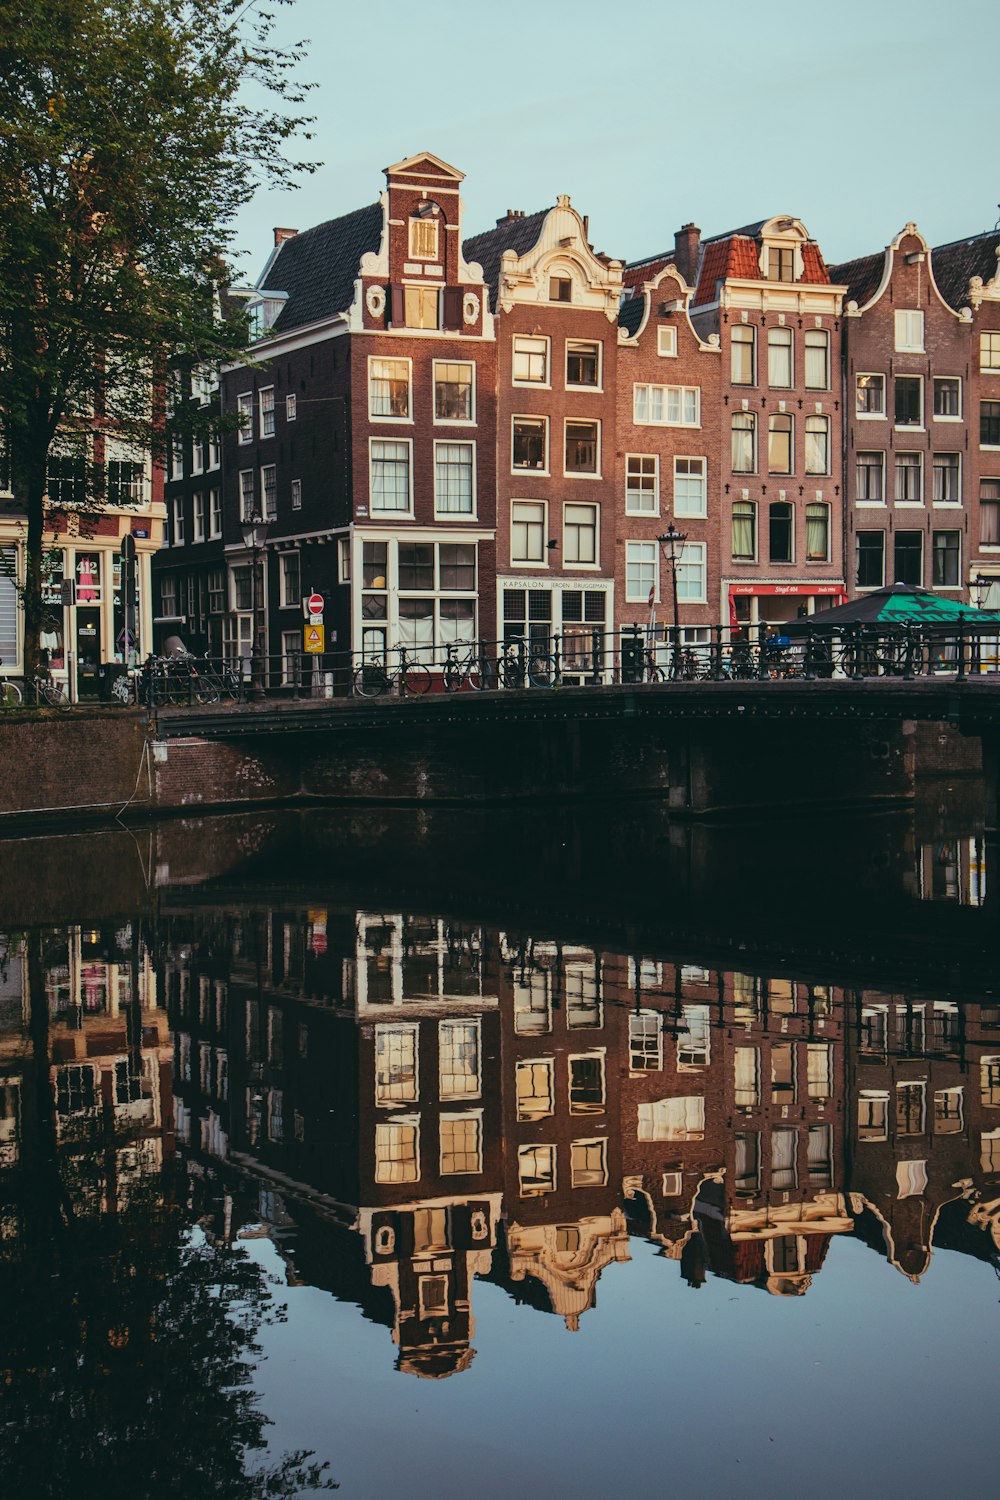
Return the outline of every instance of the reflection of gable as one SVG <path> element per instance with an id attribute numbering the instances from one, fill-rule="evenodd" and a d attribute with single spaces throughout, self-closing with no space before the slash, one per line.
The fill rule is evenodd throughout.
<path id="1" fill-rule="evenodd" d="M 546 1289 L 553 1312 L 565 1319 L 569 1328 L 576 1329 L 580 1315 L 594 1305 L 597 1282 L 603 1269 L 610 1263 L 629 1261 L 629 1236 L 623 1211 L 616 1207 L 609 1215 L 590 1216 L 570 1223 L 526 1226 L 510 1223 L 507 1234 L 507 1245 L 511 1279 L 519 1282 L 530 1276 Z"/>

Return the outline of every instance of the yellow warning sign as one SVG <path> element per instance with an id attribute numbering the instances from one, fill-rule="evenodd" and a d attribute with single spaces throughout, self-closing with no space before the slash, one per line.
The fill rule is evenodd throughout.
<path id="1" fill-rule="evenodd" d="M 311 654 L 319 654 L 324 652 L 325 647 L 324 643 L 325 629 L 323 623 L 306 625 L 303 632 L 304 640 L 304 652 Z"/>

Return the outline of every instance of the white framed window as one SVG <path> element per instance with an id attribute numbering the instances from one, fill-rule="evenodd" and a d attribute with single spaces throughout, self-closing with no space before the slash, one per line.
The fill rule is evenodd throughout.
<path id="1" fill-rule="evenodd" d="M 442 1019 L 438 1025 L 439 1095 L 442 1102 L 478 1098 L 481 1091 L 481 1067 L 480 1024 L 479 1019 Z"/>
<path id="2" fill-rule="evenodd" d="M 640 384 L 633 385 L 633 420 L 636 425 L 656 425 L 694 427 L 700 426 L 700 387 Z"/>
<path id="3" fill-rule="evenodd" d="M 933 414 L 936 421 L 959 421 L 962 417 L 962 382 L 960 377 L 942 377 L 934 376 L 933 381 Z"/>
<path id="4" fill-rule="evenodd" d="M 416 1102 L 419 1097 L 418 1052 L 418 1026 L 414 1024 L 387 1024 L 375 1026 L 375 1059 L 376 1069 L 375 1092 L 376 1105 L 393 1106 L 402 1103 Z"/>
<path id="5" fill-rule="evenodd" d="M 301 601 L 301 561 L 299 551 L 280 553 L 280 604 L 282 608 L 298 607 Z"/>
<path id="6" fill-rule="evenodd" d="M 409 219 L 409 257 L 413 259 L 434 261 L 438 259 L 438 218 L 432 214 Z"/>
<path id="7" fill-rule="evenodd" d="M 566 340 L 566 387 L 573 389 L 600 389 L 602 385 L 602 358 L 603 344 L 599 341 Z"/>
<path id="8" fill-rule="evenodd" d="M 626 459 L 626 515 L 659 516 L 659 459 L 657 455 L 627 454 Z"/>
<path id="9" fill-rule="evenodd" d="M 297 395 L 293 393 L 286 396 L 285 401 L 285 415 L 287 423 L 297 420 Z"/>
<path id="10" fill-rule="evenodd" d="M 673 507 L 675 516 L 697 518 L 707 516 L 707 460 L 703 457 L 674 457 Z"/>
<path id="11" fill-rule="evenodd" d="M 549 473 L 548 442 L 549 418 L 544 416 L 513 416 L 512 421 L 512 450 L 511 465 L 512 471 L 531 471 L 539 473 Z"/>
<path id="12" fill-rule="evenodd" d="M 569 1056 L 567 1061 L 570 1113 L 574 1115 L 600 1113 L 606 1108 L 605 1054 L 603 1050 Z"/>
<path id="13" fill-rule="evenodd" d="M 652 589 L 654 601 L 659 599 L 659 561 L 658 544 L 654 541 L 626 541 L 626 602 L 646 603 Z"/>
<path id="14" fill-rule="evenodd" d="M 261 468 L 261 484 L 263 517 L 268 520 L 274 520 L 277 516 L 277 470 L 275 465 L 268 465 Z"/>
<path id="15" fill-rule="evenodd" d="M 677 357 L 677 327 L 660 325 L 657 331 L 657 352 L 659 357 Z"/>
<path id="16" fill-rule="evenodd" d="M 829 334 L 825 329 L 807 329 L 804 338 L 805 360 L 805 377 L 804 382 L 807 389 L 818 390 L 828 390 L 830 383 L 830 363 Z"/>
<path id="17" fill-rule="evenodd" d="M 858 1102 L 858 1135 L 860 1141 L 885 1141 L 888 1137 L 888 1092 L 881 1090 L 861 1090 Z"/>
<path id="18" fill-rule="evenodd" d="M 185 519 L 183 498 L 179 496 L 174 498 L 173 505 L 172 545 L 177 547 L 185 544 Z"/>
<path id="19" fill-rule="evenodd" d="M 757 433 L 756 414 L 748 411 L 738 411 L 732 414 L 731 425 L 731 465 L 734 473 L 755 473 L 757 465 Z"/>
<path id="20" fill-rule="evenodd" d="M 204 472 L 204 444 L 202 439 L 196 437 L 192 443 L 192 457 L 191 472 L 192 476 L 199 475 Z"/>
<path id="21" fill-rule="evenodd" d="M 515 335 L 513 339 L 512 358 L 512 379 L 514 385 L 524 385 L 545 386 L 549 385 L 549 352 L 550 342 L 547 337 L 535 337 L 520 335 Z"/>
<path id="22" fill-rule="evenodd" d="M 734 561 L 755 561 L 757 542 L 757 503 L 746 499 L 733 502 L 732 523 L 732 557 Z"/>
<path id="23" fill-rule="evenodd" d="M 567 418 L 565 422 L 564 471 L 565 475 L 582 475 L 599 477 L 601 470 L 601 425 L 599 421 Z"/>
<path id="24" fill-rule="evenodd" d="M 515 1072 L 517 1121 L 524 1122 L 551 1116 L 554 1112 L 554 1063 L 552 1057 L 517 1062 Z"/>
<path id="25" fill-rule="evenodd" d="M 687 541 L 678 546 L 676 556 L 677 582 L 678 599 L 689 603 L 706 602 L 706 543 Z"/>
<path id="26" fill-rule="evenodd" d="M 960 505 L 962 496 L 961 491 L 961 455 L 957 452 L 935 452 L 932 459 L 933 465 L 932 489 L 933 503 L 937 505 Z"/>
<path id="27" fill-rule="evenodd" d="M 482 1122 L 481 1113 L 477 1111 L 459 1114 L 441 1114 L 440 1119 L 440 1171 L 442 1176 L 478 1173 L 482 1172 Z"/>
<path id="28" fill-rule="evenodd" d="M 884 470 L 885 466 L 885 454 L 881 451 L 866 451 L 858 450 L 856 456 L 856 501 L 860 504 L 883 505 L 885 501 Z"/>
<path id="29" fill-rule="evenodd" d="M 275 432 L 275 392 L 273 387 L 266 387 L 259 390 L 259 407 L 260 435 L 262 439 L 274 436 Z"/>
<path id="30" fill-rule="evenodd" d="M 470 361 L 433 361 L 434 392 L 434 419 L 436 423 L 473 423 L 475 419 L 475 364 Z"/>
<path id="31" fill-rule="evenodd" d="M 219 568 L 210 570 L 208 577 L 208 596 L 209 612 L 213 614 L 221 614 L 225 611 L 226 581 L 224 570 Z"/>
<path id="32" fill-rule="evenodd" d="M 898 504 L 922 504 L 923 498 L 922 486 L 923 456 L 920 450 L 895 450 L 895 499 Z"/>
<path id="33" fill-rule="evenodd" d="M 982 332 L 980 336 L 980 370 L 989 373 L 1000 373 L 1000 332 Z"/>
<path id="34" fill-rule="evenodd" d="M 806 504 L 806 562 L 828 562 L 830 558 L 830 543 L 831 533 L 829 504 L 821 501 L 816 501 Z"/>
<path id="35" fill-rule="evenodd" d="M 253 439 L 253 395 L 251 391 L 237 395 L 238 431 L 240 444 L 249 444 Z"/>
<path id="36" fill-rule="evenodd" d="M 896 310 L 894 315 L 895 345 L 896 352 L 924 352 L 924 313 L 920 310 Z"/>
<path id="37" fill-rule="evenodd" d="M 393 1184 L 419 1181 L 420 1176 L 419 1159 L 419 1120 L 401 1117 L 392 1121 L 377 1124 L 375 1135 L 375 1182 Z"/>
<path id="38" fill-rule="evenodd" d="M 434 445 L 435 465 L 435 513 L 437 517 L 474 517 L 476 512 L 475 443 L 435 441 Z"/>
<path id="39" fill-rule="evenodd" d="M 302 508 L 302 481 L 299 479 L 291 479 L 290 486 L 291 510 L 299 510 Z"/>
<path id="40" fill-rule="evenodd" d="M 218 434 L 214 433 L 209 436 L 207 447 L 207 466 L 210 471 L 221 467 L 221 441 Z"/>
<path id="41" fill-rule="evenodd" d="M 896 375 L 894 382 L 894 422 L 897 427 L 908 427 L 923 428 L 923 380 L 922 376 Z"/>
<path id="42" fill-rule="evenodd" d="M 372 515 L 392 514 L 403 515 L 412 513 L 411 462 L 412 443 L 408 440 L 386 440 L 372 438 L 370 442 L 370 509 Z"/>
<path id="43" fill-rule="evenodd" d="M 205 496 L 201 491 L 193 495 L 193 513 L 192 542 L 197 543 L 205 540 Z"/>
<path id="44" fill-rule="evenodd" d="M 173 437 L 171 444 L 170 455 L 171 459 L 170 470 L 170 477 L 173 481 L 183 479 L 184 463 L 184 446 L 181 438 Z M 59 459 L 50 460 L 49 470 L 50 474 L 49 492 L 51 497 L 53 487 L 51 483 L 52 470 L 58 465 Z"/>
<path id="45" fill-rule="evenodd" d="M 573 285 L 572 280 L 569 276 L 561 275 L 550 275 L 548 286 L 548 298 L 549 302 L 569 303 L 573 300 L 572 295 Z"/>
<path id="46" fill-rule="evenodd" d="M 793 375 L 793 342 L 791 329 L 781 326 L 769 328 L 767 332 L 768 358 L 768 385 L 774 388 L 789 388 L 794 384 Z"/>
<path id="47" fill-rule="evenodd" d="M 885 375 L 880 373 L 863 373 L 856 376 L 855 410 L 858 417 L 872 419 L 884 419 L 886 415 L 885 392 Z"/>
<path id="48" fill-rule="evenodd" d="M 533 565 L 547 565 L 546 530 L 546 502 L 513 500 L 511 504 L 511 545 L 510 552 L 512 564 Z"/>
<path id="49" fill-rule="evenodd" d="M 338 581 L 342 584 L 351 582 L 351 553 L 349 537 L 340 537 L 338 541 Z"/>
<path id="50" fill-rule="evenodd" d="M 221 488 L 214 485 L 208 492 L 209 500 L 209 539 L 218 539 L 222 534 L 222 511 Z"/>
<path id="51" fill-rule="evenodd" d="M 652 1010 L 640 1010 L 629 1014 L 629 1068 L 631 1072 L 657 1071 L 662 1069 L 662 1028 L 659 1014 Z"/>
<path id="52" fill-rule="evenodd" d="M 760 1057 L 759 1048 L 752 1046 L 737 1046 L 734 1050 L 734 1103 L 737 1108 L 749 1109 L 757 1107 L 761 1102 L 760 1067 Z"/>
<path id="53" fill-rule="evenodd" d="M 551 1144 L 535 1144 L 518 1147 L 518 1172 L 520 1196 L 525 1197 L 542 1195 L 556 1190 L 556 1146 Z"/>
<path id="54" fill-rule="evenodd" d="M 302 633 L 300 629 L 281 631 L 281 649 L 282 653 L 281 680 L 283 686 L 294 686 L 297 680 L 301 683 Z"/>
<path id="55" fill-rule="evenodd" d="M 574 1189 L 606 1185 L 608 1180 L 607 1165 L 607 1138 L 571 1141 L 571 1185 Z"/>
<path id="56" fill-rule="evenodd" d="M 805 423 L 805 444 L 804 457 L 806 474 L 815 475 L 827 475 L 830 471 L 830 422 L 828 417 L 821 415 L 807 416 Z"/>
<path id="57" fill-rule="evenodd" d="M 705 1123 L 705 1102 L 703 1096 L 687 1096 L 639 1103 L 637 1140 L 650 1142 L 661 1141 L 696 1141 L 704 1139 Z"/>
<path id="58" fill-rule="evenodd" d="M 596 567 L 599 560 L 599 517 L 600 509 L 598 505 L 567 502 L 563 508 L 563 567 Z"/>
<path id="59" fill-rule="evenodd" d="M 411 421 L 411 397 L 412 363 L 408 358 L 394 359 L 369 357 L 368 363 L 369 379 L 369 415 L 373 420 L 386 421 Z"/>
<path id="60" fill-rule="evenodd" d="M 748 323 L 737 323 L 732 328 L 730 338 L 731 366 L 731 383 L 739 385 L 754 385 L 756 381 L 756 329 Z"/>
<path id="61" fill-rule="evenodd" d="M 409 328 L 437 329 L 440 325 L 439 315 L 440 307 L 440 295 L 437 287 L 417 285 L 404 285 L 403 292 L 404 325 Z"/>

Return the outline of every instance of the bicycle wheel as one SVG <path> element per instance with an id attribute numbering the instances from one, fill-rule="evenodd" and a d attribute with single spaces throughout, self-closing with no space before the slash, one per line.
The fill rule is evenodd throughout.
<path id="1" fill-rule="evenodd" d="M 449 660 L 445 665 L 443 671 L 443 687 L 446 692 L 452 692 L 462 685 L 462 670 L 456 662 Z"/>
<path id="2" fill-rule="evenodd" d="M 415 662 L 406 664 L 400 671 L 400 694 L 408 696 L 422 696 L 430 690 L 432 680 L 430 671 L 424 663 Z"/>
<path id="3" fill-rule="evenodd" d="M 65 706 L 68 702 L 66 691 L 62 684 L 49 680 L 40 682 L 40 692 L 42 697 L 47 704 L 53 706 Z"/>
<path id="4" fill-rule="evenodd" d="M 532 687 L 548 688 L 554 685 L 557 670 L 555 658 L 544 655 L 539 655 L 529 658 L 527 675 L 529 683 Z"/>
<path id="5" fill-rule="evenodd" d="M 218 685 L 205 675 L 199 673 L 195 679 L 194 690 L 194 695 L 197 702 L 201 705 L 219 702 L 221 694 Z"/>
<path id="6" fill-rule="evenodd" d="M 497 665 L 497 674 L 498 684 L 505 689 L 517 689 L 525 687 L 525 665 L 522 659 L 515 655 L 507 655 L 500 658 Z"/>
<path id="7" fill-rule="evenodd" d="M 15 708 L 21 706 L 23 702 L 23 695 L 20 687 L 13 679 L 3 679 L 0 685 L 0 708 Z"/>
<path id="8" fill-rule="evenodd" d="M 377 662 L 363 662 L 356 670 L 353 681 L 355 692 L 361 696 L 368 697 L 374 697 L 386 693 L 388 686 L 388 678 L 385 666 Z"/>
<path id="9" fill-rule="evenodd" d="M 492 683 L 492 666 L 488 658 L 483 657 L 470 663 L 466 677 L 470 689 L 477 691 L 488 689 Z"/>

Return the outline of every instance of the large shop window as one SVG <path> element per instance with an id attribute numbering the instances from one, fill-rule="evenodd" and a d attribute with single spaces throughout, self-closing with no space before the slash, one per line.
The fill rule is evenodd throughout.
<path id="1" fill-rule="evenodd" d="M 408 649 L 415 658 L 430 665 L 442 656 L 445 648 L 452 643 L 469 644 L 474 641 L 476 632 L 476 548 L 474 544 L 432 543 L 401 543 L 398 548 L 399 604 L 399 643 Z M 458 594 L 466 594 L 474 597 L 449 597 Z"/>

